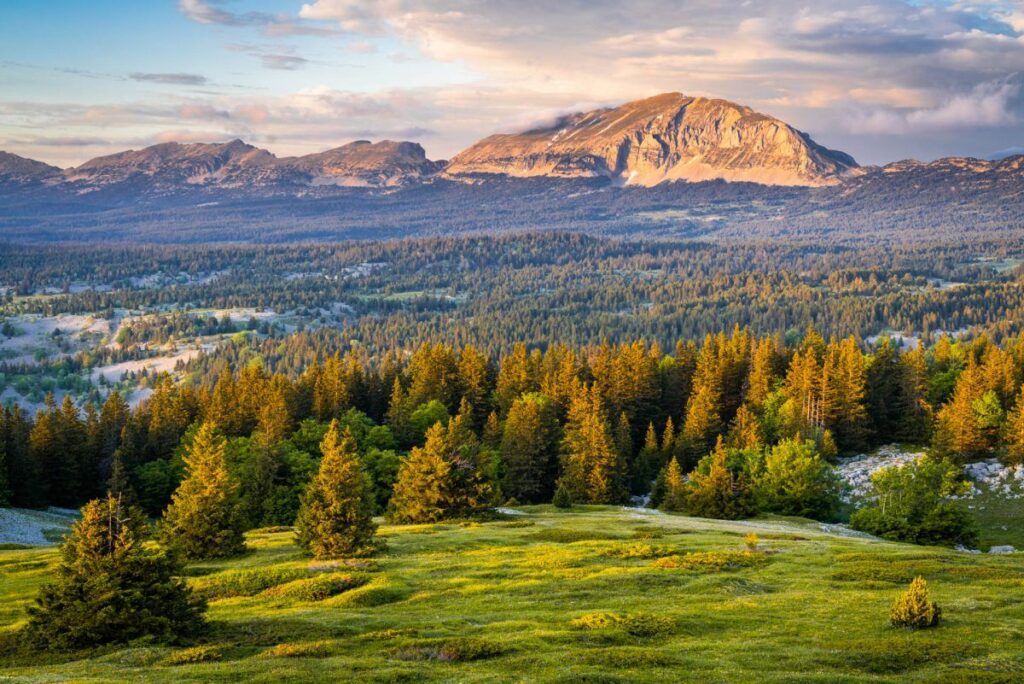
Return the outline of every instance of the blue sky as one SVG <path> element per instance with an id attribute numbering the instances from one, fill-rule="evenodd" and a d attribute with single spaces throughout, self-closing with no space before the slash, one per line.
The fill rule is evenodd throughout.
<path id="1" fill-rule="evenodd" d="M 417 139 L 434 158 L 446 157 L 486 134 L 521 128 L 568 111 L 612 104 L 669 90 L 727 98 L 779 117 L 811 133 L 821 143 L 847 151 L 864 163 L 955 155 L 982 156 L 1024 144 L 1024 5 L 1021 1 L 960 3 L 895 0 L 783 0 L 724 3 L 707 0 L 426 0 L 192 0 L 8 2 L 0 3 L 0 149 L 61 165 L 75 164 L 97 155 L 167 141 L 213 141 L 240 137 L 283 156 L 322 150 L 359 138 Z"/>

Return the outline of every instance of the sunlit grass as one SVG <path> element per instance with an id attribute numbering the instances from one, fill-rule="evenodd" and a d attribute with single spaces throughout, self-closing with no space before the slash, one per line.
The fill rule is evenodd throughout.
<path id="1" fill-rule="evenodd" d="M 505 521 L 382 528 L 388 551 L 372 559 L 330 564 L 313 563 L 299 554 L 287 530 L 250 533 L 251 553 L 241 558 L 189 566 L 189 581 L 210 597 L 211 633 L 198 644 L 173 648 L 144 642 L 70 655 L 0 656 L 0 678 L 21 681 L 304 681 L 415 682 L 851 681 L 1015 681 L 1024 676 L 1024 563 L 1017 557 L 982 556 L 825 534 L 817 524 L 797 519 L 766 518 L 748 522 L 722 522 L 596 506 L 563 513 L 545 505 L 525 509 L 527 525 Z M 56 564 L 56 551 L 46 549 L 0 551 L 0 635 L 23 620 L 25 607 Z M 887 624 L 890 603 L 913 576 L 924 575 L 947 621 L 928 633 L 897 630 Z M 744 537 L 753 530 L 760 538 L 752 551 Z"/>

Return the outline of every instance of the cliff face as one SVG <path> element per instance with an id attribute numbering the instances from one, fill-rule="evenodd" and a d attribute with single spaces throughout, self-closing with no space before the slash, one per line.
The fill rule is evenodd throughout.
<path id="1" fill-rule="evenodd" d="M 851 156 L 816 145 L 808 136 L 778 120 L 730 102 L 669 93 L 611 108 L 564 117 L 552 126 L 516 134 L 493 134 L 454 157 L 445 170 L 449 175 L 482 174 L 502 174 L 512 176 L 609 177 L 627 184 L 650 186 L 669 180 L 695 181 L 721 179 L 777 185 L 801 185 L 810 186 L 834 184 L 857 165 Z"/>

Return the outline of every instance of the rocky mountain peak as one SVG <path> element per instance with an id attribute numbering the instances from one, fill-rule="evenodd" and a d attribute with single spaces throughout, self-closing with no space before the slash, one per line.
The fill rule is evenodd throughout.
<path id="1" fill-rule="evenodd" d="M 649 186 L 670 180 L 699 181 L 713 179 L 754 182 L 772 185 L 832 185 L 857 165 L 851 156 L 819 146 L 810 137 L 779 120 L 725 100 L 686 96 L 680 93 L 667 93 L 615 107 L 568 115 L 551 124 L 521 133 L 492 135 L 455 156 L 445 170 L 449 175 L 500 174 L 512 176 L 609 177 L 622 183 Z"/>

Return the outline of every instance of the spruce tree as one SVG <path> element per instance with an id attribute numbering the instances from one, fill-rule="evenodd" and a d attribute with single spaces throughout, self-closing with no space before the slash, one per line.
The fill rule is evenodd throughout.
<path id="1" fill-rule="evenodd" d="M 638 453 L 632 465 L 631 472 L 631 486 L 633 493 L 642 494 L 648 492 L 664 461 L 656 432 L 653 423 L 649 423 L 645 436 L 644 445 Z"/>
<path id="2" fill-rule="evenodd" d="M 706 465 L 706 469 L 699 468 L 690 473 L 690 485 L 686 499 L 686 509 L 689 514 L 702 517 L 722 519 L 739 519 L 751 517 L 757 513 L 756 503 L 745 475 L 741 472 L 733 472 L 727 461 L 728 455 L 723 442 L 720 438 Z"/>
<path id="3" fill-rule="evenodd" d="M 589 503 L 620 503 L 626 498 L 625 476 L 626 472 L 625 463 L 614 442 L 600 395 L 595 387 L 582 385 L 572 402 L 562 444 L 562 472 L 559 482 L 567 488 L 574 502 Z"/>
<path id="4" fill-rule="evenodd" d="M 663 489 L 658 507 L 667 511 L 686 511 L 687 499 L 687 483 L 677 458 L 673 457 L 665 469 L 663 479 Z"/>
<path id="5" fill-rule="evenodd" d="M 205 421 L 196 433 L 184 456 L 185 476 L 164 513 L 160 528 L 161 542 L 179 552 L 188 560 L 229 557 L 242 553 L 245 549 L 243 532 L 244 522 L 237 493 L 238 487 L 229 474 L 225 454 L 226 441 L 217 431 L 213 423 Z"/>
<path id="6" fill-rule="evenodd" d="M 389 504 L 388 519 L 398 523 L 427 523 L 441 521 L 449 512 L 449 492 L 452 466 L 445 456 L 446 444 L 446 429 L 441 423 L 437 423 L 427 431 L 424 447 L 415 447 L 402 462 Z"/>
<path id="7" fill-rule="evenodd" d="M 82 510 L 82 515 L 61 547 L 61 560 L 56 580 L 42 588 L 34 606 L 30 607 L 25 636 L 35 647 L 53 649 L 74 649 L 109 643 L 121 643 L 144 637 L 173 642 L 194 637 L 204 629 L 205 601 L 193 595 L 185 582 L 175 577 L 181 569 L 170 555 L 142 547 L 142 512 L 125 507 L 117 497 L 109 496 L 104 499 L 91 501 Z"/>
<path id="8" fill-rule="evenodd" d="M 320 447 L 323 456 L 318 473 L 305 490 L 295 524 L 297 542 L 315 558 L 322 559 L 361 555 L 372 552 L 376 525 L 372 522 L 373 504 L 372 488 L 368 477 L 361 468 L 355 440 L 349 428 L 339 435 L 337 420 L 333 420 Z"/>
<path id="9" fill-rule="evenodd" d="M 501 442 L 501 456 L 505 471 L 502 483 L 502 494 L 521 502 L 537 503 L 550 500 L 557 471 L 558 444 L 560 431 L 555 414 L 556 408 L 545 396 L 532 392 L 514 400 L 509 410 Z"/>

